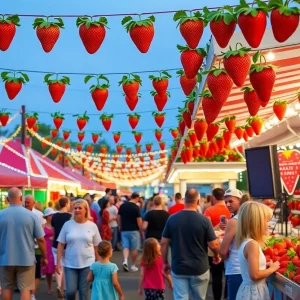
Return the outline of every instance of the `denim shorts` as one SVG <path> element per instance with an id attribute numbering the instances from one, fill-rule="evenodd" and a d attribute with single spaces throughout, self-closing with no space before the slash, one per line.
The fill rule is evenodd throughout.
<path id="1" fill-rule="evenodd" d="M 140 245 L 140 232 L 138 231 L 122 231 L 121 234 L 122 244 L 123 248 L 134 250 L 135 250 L 139 249 Z"/>

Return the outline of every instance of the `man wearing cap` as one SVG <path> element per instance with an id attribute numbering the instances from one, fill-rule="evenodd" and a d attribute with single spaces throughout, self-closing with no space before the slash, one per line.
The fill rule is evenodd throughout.
<path id="1" fill-rule="evenodd" d="M 226 205 L 228 209 L 233 215 L 231 219 L 220 225 L 221 228 L 224 228 L 226 224 L 224 237 L 220 249 L 220 253 L 222 257 L 225 261 L 225 273 L 226 277 L 227 285 L 228 300 L 235 300 L 237 292 L 242 281 L 239 259 L 238 258 L 238 250 L 236 245 L 235 236 L 237 226 L 238 212 L 241 205 L 241 201 L 243 194 L 240 190 L 236 189 L 228 189 L 225 193 L 224 198 Z"/>
<path id="2" fill-rule="evenodd" d="M 36 215 L 30 211 L 22 207 L 22 194 L 19 188 L 13 187 L 8 192 L 7 200 L 10 206 L 0 212 L 0 279 L 3 290 L 2 298 L 8 300 L 12 299 L 13 289 L 17 286 L 21 294 L 21 299 L 27 300 L 30 299 L 30 291 L 35 289 L 35 283 L 34 279 L 36 263 L 35 252 L 35 238 L 41 252 L 43 264 L 47 265 L 46 248 L 46 243 L 44 237 L 44 231 Z"/>

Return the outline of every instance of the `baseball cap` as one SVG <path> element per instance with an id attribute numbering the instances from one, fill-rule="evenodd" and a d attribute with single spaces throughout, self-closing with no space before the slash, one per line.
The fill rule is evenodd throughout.
<path id="1" fill-rule="evenodd" d="M 52 208 L 46 208 L 44 212 L 44 216 L 42 217 L 46 217 L 52 215 L 56 213 Z"/>
<path id="2" fill-rule="evenodd" d="M 224 197 L 230 196 L 240 198 L 242 198 L 243 194 L 240 190 L 236 189 L 229 189 L 225 191 L 225 193 Z"/>

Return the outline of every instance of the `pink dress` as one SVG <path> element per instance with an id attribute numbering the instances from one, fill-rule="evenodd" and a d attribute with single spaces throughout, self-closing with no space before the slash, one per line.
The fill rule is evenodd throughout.
<path id="1" fill-rule="evenodd" d="M 44 267 L 43 265 L 42 270 L 42 274 L 45 275 L 50 275 L 55 273 L 55 269 L 54 258 L 52 252 L 52 247 L 54 234 L 53 229 L 47 228 L 49 227 L 44 227 L 45 237 L 47 249 L 47 255 L 48 265 Z"/>

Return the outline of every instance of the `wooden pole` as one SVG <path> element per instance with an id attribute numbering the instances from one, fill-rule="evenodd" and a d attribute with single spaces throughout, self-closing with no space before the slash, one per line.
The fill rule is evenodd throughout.
<path id="1" fill-rule="evenodd" d="M 21 142 L 24 146 L 25 145 L 26 135 L 26 120 L 25 111 L 26 113 L 25 105 L 22 105 L 21 110 L 21 127 L 22 125 L 21 134 Z"/>

